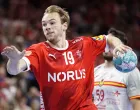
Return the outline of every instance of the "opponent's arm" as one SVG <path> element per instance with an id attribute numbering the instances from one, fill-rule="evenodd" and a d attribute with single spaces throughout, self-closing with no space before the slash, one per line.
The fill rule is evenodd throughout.
<path id="1" fill-rule="evenodd" d="M 139 110 L 140 108 L 140 99 L 131 99 L 130 102 L 132 103 L 133 109 L 134 110 Z"/>
<path id="2" fill-rule="evenodd" d="M 132 102 L 133 110 L 139 110 L 140 108 L 140 85 L 139 87 L 140 83 L 140 70 L 139 72 L 138 68 L 136 68 L 132 71 L 131 72 L 129 75 L 127 81 L 126 79 L 127 83 L 126 81 L 127 87 L 126 91 L 127 89 L 127 93 L 129 97 L 131 104 Z"/>
<path id="3" fill-rule="evenodd" d="M 20 73 L 21 72 L 23 72 L 27 67 L 27 66 L 26 62 L 21 58 L 25 55 L 25 51 L 20 52 L 15 46 L 8 46 L 4 48 L 1 54 L 8 57 L 9 61 L 8 59 L 7 65 L 7 69 L 8 73 L 12 75 L 16 75 Z"/>

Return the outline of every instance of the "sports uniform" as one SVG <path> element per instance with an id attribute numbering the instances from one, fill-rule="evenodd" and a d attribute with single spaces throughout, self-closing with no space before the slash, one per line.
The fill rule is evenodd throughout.
<path id="1" fill-rule="evenodd" d="M 67 47 L 65 48 L 52 48 L 47 42 L 43 42 L 36 44 L 33 45 L 27 49 L 28 54 L 23 58 L 26 62 L 28 66 L 28 70 L 31 70 L 34 74 L 37 80 L 40 87 L 41 101 L 41 110 L 96 110 L 96 108 L 93 103 L 92 100 L 92 92 L 94 84 L 93 83 L 94 78 L 93 74 L 94 62 L 96 58 L 96 56 L 104 51 L 106 46 L 106 37 L 102 35 L 91 38 L 93 37 L 81 37 L 83 36 L 73 39 L 75 40 L 70 40 L 66 41 Z"/>
<path id="2" fill-rule="evenodd" d="M 94 104 L 97 106 L 98 110 L 132 110 L 132 106 L 130 102 L 130 100 L 136 98 L 140 98 L 140 73 L 138 69 L 137 68 L 132 71 L 133 72 L 126 73 L 118 72 L 120 71 L 116 70 L 114 66 L 106 68 L 105 68 L 104 64 L 102 64 L 98 66 L 95 68 L 94 74 L 95 80 L 93 95 L 94 99 Z"/>

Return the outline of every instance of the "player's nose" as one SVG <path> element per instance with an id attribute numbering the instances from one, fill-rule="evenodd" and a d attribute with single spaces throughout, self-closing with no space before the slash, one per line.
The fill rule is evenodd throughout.
<path id="1" fill-rule="evenodd" d="M 46 30 L 50 30 L 51 28 L 52 27 L 48 24 L 46 27 Z"/>

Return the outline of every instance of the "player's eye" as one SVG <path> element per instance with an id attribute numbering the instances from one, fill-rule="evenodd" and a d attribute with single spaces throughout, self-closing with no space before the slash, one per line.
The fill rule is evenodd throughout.
<path id="1" fill-rule="evenodd" d="M 51 21 L 50 24 L 53 25 L 56 23 L 53 21 Z"/>
<path id="2" fill-rule="evenodd" d="M 43 22 L 42 26 L 46 26 L 48 24 L 44 23 Z"/>

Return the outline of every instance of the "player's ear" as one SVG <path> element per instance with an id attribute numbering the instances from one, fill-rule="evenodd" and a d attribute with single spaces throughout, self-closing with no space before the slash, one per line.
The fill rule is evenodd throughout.
<path id="1" fill-rule="evenodd" d="M 68 27 L 68 26 L 67 22 L 64 22 L 63 25 L 63 31 L 66 31 Z"/>

